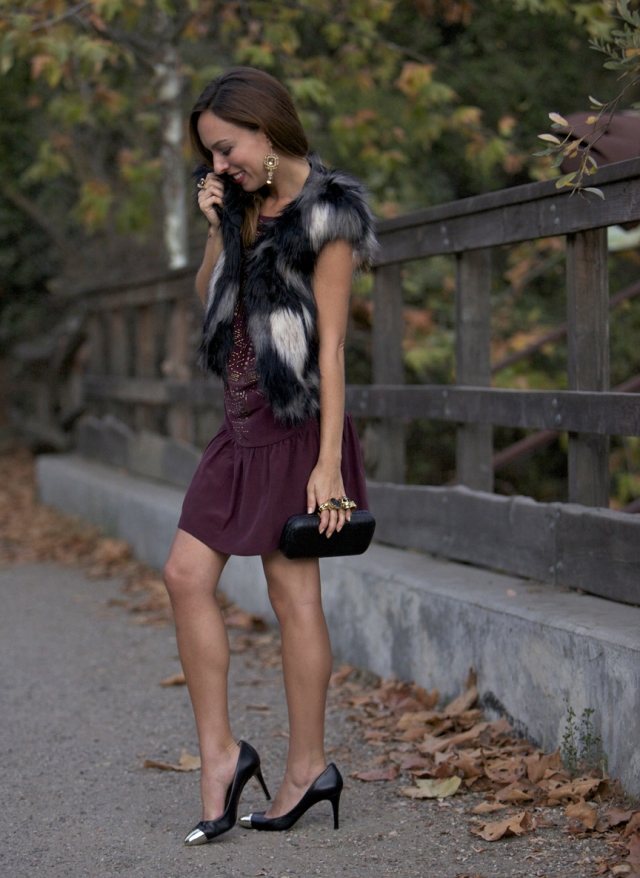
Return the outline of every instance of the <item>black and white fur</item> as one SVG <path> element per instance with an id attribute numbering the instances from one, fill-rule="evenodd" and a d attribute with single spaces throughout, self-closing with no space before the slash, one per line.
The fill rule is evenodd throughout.
<path id="1" fill-rule="evenodd" d="M 376 246 L 373 218 L 367 204 L 364 189 L 356 179 L 340 171 L 326 169 L 315 156 L 310 156 L 311 171 L 300 193 L 264 231 L 253 248 L 244 254 L 241 238 L 242 220 L 247 197 L 241 188 L 229 181 L 226 186 L 222 216 L 223 249 L 210 280 L 200 355 L 203 366 L 224 378 L 233 342 L 232 329 L 234 309 L 241 288 L 249 335 L 254 346 L 259 384 L 278 420 L 292 424 L 299 423 L 319 412 L 319 379 L 316 307 L 313 291 L 313 275 L 318 254 L 327 243 L 343 239 L 353 247 L 354 270 L 366 267 L 372 260 Z"/>

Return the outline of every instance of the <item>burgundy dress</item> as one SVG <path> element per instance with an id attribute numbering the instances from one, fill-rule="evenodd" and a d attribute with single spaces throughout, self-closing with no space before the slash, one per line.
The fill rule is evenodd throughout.
<path id="1" fill-rule="evenodd" d="M 233 346 L 228 365 L 224 394 L 225 419 L 221 428 L 207 447 L 185 496 L 178 526 L 211 548 L 226 554 L 243 555 L 261 555 L 277 550 L 284 523 L 291 515 L 307 511 L 306 490 L 308 479 L 317 462 L 320 443 L 319 418 L 313 417 L 294 427 L 277 421 L 265 397 L 258 387 L 254 349 L 247 331 L 241 300 L 236 306 L 233 324 Z M 355 501 L 360 509 L 367 508 L 366 486 L 360 445 L 350 415 L 345 415 L 342 449 L 342 472 L 346 495 Z"/>

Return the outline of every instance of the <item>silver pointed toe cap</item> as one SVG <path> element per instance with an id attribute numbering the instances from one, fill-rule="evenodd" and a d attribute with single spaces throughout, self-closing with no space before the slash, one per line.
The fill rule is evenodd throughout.
<path id="1" fill-rule="evenodd" d="M 253 813 L 240 817 L 239 824 L 245 828 L 252 828 L 252 821 Z"/>
<path id="2" fill-rule="evenodd" d="M 206 843 L 208 839 L 204 832 L 201 830 L 196 828 L 189 833 L 184 840 L 184 845 L 197 845 Z"/>

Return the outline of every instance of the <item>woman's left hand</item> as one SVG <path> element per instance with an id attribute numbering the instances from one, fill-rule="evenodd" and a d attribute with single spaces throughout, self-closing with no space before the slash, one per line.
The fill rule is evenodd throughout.
<path id="1" fill-rule="evenodd" d="M 339 501 L 345 496 L 344 484 L 339 467 L 327 467 L 317 464 L 310 476 L 307 486 L 307 512 L 314 513 L 320 505 L 333 498 Z M 341 530 L 345 522 L 351 519 L 351 511 L 342 509 L 336 510 L 325 509 L 320 514 L 319 533 L 325 533 L 328 538 L 335 532 Z"/>

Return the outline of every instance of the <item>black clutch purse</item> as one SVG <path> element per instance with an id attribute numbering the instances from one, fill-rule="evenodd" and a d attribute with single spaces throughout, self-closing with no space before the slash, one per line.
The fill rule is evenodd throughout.
<path id="1" fill-rule="evenodd" d="M 283 529 L 279 547 L 285 556 L 289 558 L 322 557 L 333 557 L 362 554 L 366 551 L 372 539 L 376 524 L 373 516 L 368 510 L 357 510 L 352 512 L 350 521 L 346 522 L 340 532 L 334 532 L 330 538 L 318 532 L 319 518 L 316 513 L 294 515 L 287 520 Z"/>

